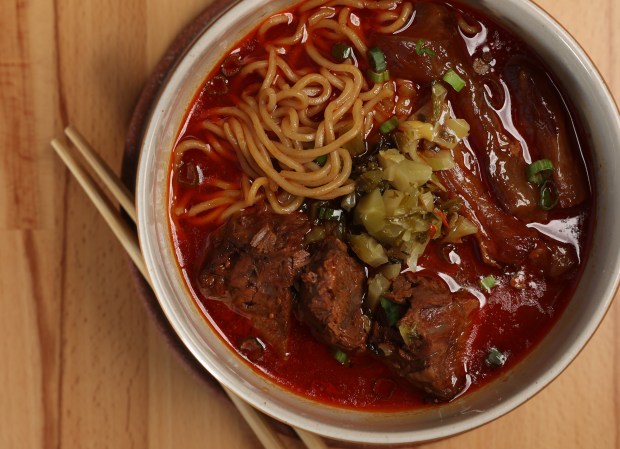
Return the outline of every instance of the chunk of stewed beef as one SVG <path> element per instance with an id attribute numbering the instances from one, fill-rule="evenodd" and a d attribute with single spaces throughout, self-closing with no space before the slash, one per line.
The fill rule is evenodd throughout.
<path id="1" fill-rule="evenodd" d="M 292 309 L 292 287 L 296 278 L 309 260 L 309 254 L 304 247 L 304 238 L 310 227 L 307 216 L 301 213 L 278 215 L 263 208 L 253 208 L 235 215 L 213 233 L 208 244 L 207 254 L 199 275 L 199 283 L 201 291 L 206 297 L 225 301 L 235 311 L 251 319 L 253 325 L 263 339 L 281 353 L 285 355 Z"/>
<path id="2" fill-rule="evenodd" d="M 328 237 L 313 248 L 311 260 L 302 273 L 296 312 L 299 319 L 307 324 L 312 330 L 315 338 L 327 344 L 349 350 L 365 348 L 366 334 L 363 321 L 362 302 L 365 284 L 365 273 L 363 268 L 348 252 L 346 244 L 334 237 Z"/>
<path id="3" fill-rule="evenodd" d="M 393 284 L 391 293 L 385 296 L 399 311 L 398 320 L 394 320 L 392 311 L 392 324 L 385 308 L 381 308 L 371 330 L 369 344 L 376 353 L 401 376 L 430 395 L 436 400 L 445 401 L 452 399 L 466 386 L 466 346 L 471 327 L 472 312 L 480 306 L 476 298 L 465 292 L 452 293 L 442 280 L 411 273 L 398 276 Z"/>

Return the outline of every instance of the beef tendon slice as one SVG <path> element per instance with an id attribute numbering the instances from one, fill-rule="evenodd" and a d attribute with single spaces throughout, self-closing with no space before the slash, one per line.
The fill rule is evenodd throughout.
<path id="1" fill-rule="evenodd" d="M 475 157 L 464 145 L 460 144 L 453 151 L 455 167 L 438 173 L 438 177 L 450 191 L 458 194 L 464 204 L 461 212 L 466 216 L 477 226 L 479 231 L 476 235 L 480 248 L 482 257 L 486 264 L 500 267 L 504 265 L 520 266 L 527 258 L 530 252 L 534 249 L 539 238 L 536 232 L 528 227 L 521 221 L 507 213 L 495 203 L 490 193 L 486 190 L 482 180 L 479 175 Z"/>
<path id="2" fill-rule="evenodd" d="M 516 122 L 520 132 L 526 136 L 533 145 L 532 151 L 540 158 L 549 159 L 553 164 L 553 179 L 558 191 L 559 204 L 561 208 L 569 208 L 583 203 L 589 195 L 589 189 L 584 162 L 577 157 L 579 153 L 571 148 L 577 144 L 571 140 L 566 119 L 568 115 L 562 103 L 561 98 L 548 76 L 532 64 L 519 57 L 514 57 L 504 70 L 505 79 L 513 95 L 513 110 L 517 117 Z"/>
<path id="3" fill-rule="evenodd" d="M 449 401 L 463 391 L 467 383 L 467 343 L 472 327 L 473 312 L 479 308 L 479 301 L 467 292 L 451 292 L 442 280 L 417 274 L 407 273 L 399 276 L 394 282 L 391 294 L 386 295 L 402 301 L 404 296 L 406 307 L 402 315 L 394 325 L 390 325 L 386 316 L 379 316 L 373 324 L 369 341 L 370 346 L 395 372 L 428 394 L 436 401 Z"/>
<path id="4" fill-rule="evenodd" d="M 459 31 L 458 20 L 453 10 L 437 3 L 419 3 L 416 7 L 416 15 L 412 25 L 401 33 L 394 35 L 376 35 L 374 43 L 385 52 L 391 76 L 408 79 L 417 83 L 427 83 L 442 79 L 449 69 L 455 70 L 466 85 L 459 93 L 449 91 L 449 99 L 457 116 L 466 120 L 471 127 L 469 139 L 476 149 L 484 174 L 495 197 L 505 211 L 528 223 L 545 219 L 547 213 L 538 207 L 539 192 L 528 180 L 526 174 L 527 165 L 521 144 L 515 137 L 505 131 L 497 111 L 486 100 L 485 87 L 491 80 L 495 86 L 501 84 L 499 78 L 491 73 L 482 76 L 477 74 Z M 423 42 L 425 47 L 435 55 L 429 58 L 425 53 L 415 51 L 418 43 Z"/>
<path id="5" fill-rule="evenodd" d="M 265 209 L 250 209 L 234 216 L 211 236 L 206 257 L 199 276 L 200 291 L 208 298 L 223 300 L 236 312 L 249 318 L 260 336 L 281 354 L 286 354 L 288 335 L 292 309 L 292 287 L 295 280 L 310 257 L 304 247 L 304 237 L 311 227 L 305 214 L 297 213 L 278 215 Z"/>
<path id="6" fill-rule="evenodd" d="M 367 335 L 364 329 L 362 303 L 365 285 L 365 273 L 363 267 L 352 257 L 348 254 L 346 244 L 334 237 L 329 237 L 317 245 L 309 262 L 302 275 L 297 306 L 297 316 L 308 325 L 317 339 L 327 344 L 347 350 L 364 349 Z"/>

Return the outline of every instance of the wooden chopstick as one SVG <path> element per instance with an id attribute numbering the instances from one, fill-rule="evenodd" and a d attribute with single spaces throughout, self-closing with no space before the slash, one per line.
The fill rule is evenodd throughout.
<path id="1" fill-rule="evenodd" d="M 120 242 L 146 280 L 150 283 L 150 279 L 138 244 L 135 235 L 92 178 L 77 162 L 70 153 L 68 148 L 55 138 L 51 144 L 65 164 L 70 170 Z M 275 432 L 258 412 L 246 403 L 237 398 L 233 393 L 225 388 L 226 392 L 266 449 L 285 449 Z M 135 215 L 135 207 L 132 208 Z"/>
<path id="2" fill-rule="evenodd" d="M 329 449 L 322 437 L 316 434 L 299 428 L 293 427 L 294 430 L 308 449 Z"/>
<path id="3" fill-rule="evenodd" d="M 80 152 L 89 165 L 95 172 L 102 182 L 111 193 L 113 197 L 117 200 L 135 223 L 137 222 L 134 196 L 120 180 L 100 156 L 96 153 L 92 147 L 78 130 L 72 126 L 68 126 L 65 130 L 65 134 Z"/>
<path id="4" fill-rule="evenodd" d="M 102 216 L 144 277 L 150 282 L 139 247 L 135 240 L 136 238 L 134 233 L 116 210 L 90 175 L 76 161 L 70 153 L 67 147 L 57 139 L 52 139 L 51 145 L 72 173 Z"/>
<path id="5" fill-rule="evenodd" d="M 76 160 L 70 153 L 68 147 L 57 139 L 52 139 L 51 145 L 69 169 L 102 216 L 148 283 L 152 286 L 136 236 L 96 183 L 90 174 L 80 166 Z M 65 131 L 68 136 L 103 183 L 135 222 L 136 210 L 131 194 L 102 159 L 95 153 L 92 147 L 80 133 L 74 127 L 68 126 Z M 267 449 L 286 449 L 276 432 L 263 414 L 242 400 L 224 386 L 222 386 L 233 403 L 242 415 L 261 443 Z M 322 438 L 317 435 L 307 431 L 293 427 L 295 431 L 308 449 L 329 449 Z"/>

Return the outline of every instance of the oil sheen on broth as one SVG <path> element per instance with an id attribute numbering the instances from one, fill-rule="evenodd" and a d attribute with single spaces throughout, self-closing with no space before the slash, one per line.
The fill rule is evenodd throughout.
<path id="1" fill-rule="evenodd" d="M 328 404 L 365 410 L 403 410 L 453 400 L 482 386 L 519 362 L 545 335 L 565 310 L 587 258 L 594 203 L 587 151 L 567 99 L 558 89 L 557 79 L 518 37 L 479 13 L 451 2 L 314 0 L 274 15 L 237 43 L 206 78 L 188 112 L 171 159 L 169 212 L 171 233 L 186 282 L 209 322 L 227 343 L 260 374 L 298 394 Z"/>

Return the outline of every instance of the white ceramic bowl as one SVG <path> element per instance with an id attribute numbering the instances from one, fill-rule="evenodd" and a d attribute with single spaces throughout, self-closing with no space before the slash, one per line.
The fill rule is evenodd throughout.
<path id="1" fill-rule="evenodd" d="M 162 308 L 179 336 L 200 363 L 223 384 L 257 408 L 286 423 L 336 439 L 377 444 L 409 443 L 442 438 L 480 426 L 512 410 L 534 395 L 561 373 L 585 345 L 602 320 L 613 298 L 620 272 L 620 239 L 610 239 L 620 228 L 620 210 L 617 206 L 620 195 L 620 118 L 612 97 L 597 70 L 581 48 L 561 26 L 533 3 L 523 0 L 469 0 L 464 2 L 498 20 L 530 44 L 556 73 L 564 86 L 570 86 L 571 100 L 579 113 L 592 149 L 597 193 L 596 210 L 597 218 L 590 258 L 576 293 L 560 320 L 534 351 L 504 377 L 455 402 L 426 410 L 392 414 L 346 411 L 312 402 L 290 393 L 259 376 L 224 344 L 208 324 L 189 294 L 176 263 L 167 220 L 168 178 L 170 154 L 188 106 L 210 70 L 230 48 L 267 16 L 293 5 L 297 0 L 242 0 L 231 4 L 230 9 L 206 29 L 187 51 L 166 83 L 153 109 L 143 140 L 138 171 L 137 198 L 139 233 L 142 250 L 155 291 Z"/>

